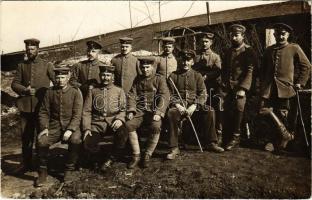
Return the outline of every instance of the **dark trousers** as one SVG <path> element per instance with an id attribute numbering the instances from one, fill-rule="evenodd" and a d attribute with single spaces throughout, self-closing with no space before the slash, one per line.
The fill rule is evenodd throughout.
<path id="1" fill-rule="evenodd" d="M 220 88 L 218 87 L 213 88 L 209 87 L 206 84 L 207 90 L 207 92 L 209 96 L 206 103 L 207 105 L 212 107 L 215 111 L 216 121 L 216 129 L 218 130 L 222 130 L 223 120 L 223 97 L 221 94 Z"/>
<path id="2" fill-rule="evenodd" d="M 22 148 L 22 152 L 23 164 L 28 165 L 28 166 L 31 165 L 32 159 L 32 153 L 33 145 L 35 141 L 35 136 L 38 129 L 38 118 L 36 113 L 29 113 L 21 112 L 20 117 L 21 115 L 21 126 Z"/>
<path id="3" fill-rule="evenodd" d="M 201 131 L 203 134 L 205 141 L 206 144 L 211 144 L 209 143 L 217 142 L 217 138 L 215 126 L 215 113 L 213 109 L 212 108 L 208 108 L 204 110 L 199 110 L 194 112 L 191 118 L 193 122 L 196 127 L 201 127 Z M 180 121 L 181 121 L 183 116 L 181 116 L 180 112 L 175 108 L 170 108 L 168 112 L 169 126 L 169 139 L 168 144 L 170 148 L 173 148 L 178 147 L 179 125 Z M 194 119 L 198 119 L 196 121 L 201 126 L 196 126 Z M 198 131 L 200 130 L 195 130 Z"/>
<path id="4" fill-rule="evenodd" d="M 86 136 L 85 140 L 83 145 L 85 150 L 89 153 L 92 160 L 94 161 L 98 160 L 97 157 L 100 156 L 99 154 L 101 150 L 100 145 L 99 147 L 100 142 L 104 142 L 105 138 L 105 136 L 113 135 L 113 144 L 111 149 L 110 150 L 110 155 L 113 156 L 119 156 L 122 150 L 125 146 L 128 138 L 128 133 L 124 124 L 118 129 L 115 131 L 112 130 L 111 125 L 104 121 L 100 123 L 100 127 L 98 122 L 95 124 L 91 124 L 92 134 L 92 136 Z"/>
<path id="5" fill-rule="evenodd" d="M 38 141 L 38 150 L 39 164 L 40 168 L 46 168 L 47 166 L 49 147 L 55 143 L 61 141 L 65 130 L 62 130 L 60 125 L 58 124 L 50 124 L 49 128 L 49 132 L 48 135 L 44 135 L 39 138 Z M 68 158 L 65 164 L 66 169 L 68 169 L 73 170 L 78 159 L 78 154 L 81 142 L 81 133 L 79 128 L 77 131 L 73 132 L 68 141 Z"/>
<path id="6" fill-rule="evenodd" d="M 233 135 L 240 135 L 241 131 L 241 124 L 243 120 L 243 116 L 245 108 L 246 100 L 246 95 L 243 97 L 237 97 L 235 92 L 234 91 L 230 91 L 225 97 L 224 102 L 224 115 L 225 115 L 234 121 L 232 121 L 231 131 L 228 131 Z M 228 124 L 225 124 L 225 126 L 228 126 Z"/>

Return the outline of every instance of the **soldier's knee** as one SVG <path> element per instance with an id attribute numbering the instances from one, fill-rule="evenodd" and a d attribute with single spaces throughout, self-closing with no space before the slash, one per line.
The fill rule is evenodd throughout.
<path id="1" fill-rule="evenodd" d="M 152 124 L 150 128 L 152 134 L 160 134 L 161 128 L 161 123 L 159 122 L 156 122 L 152 123 Z"/>
<path id="2" fill-rule="evenodd" d="M 82 140 L 81 139 L 81 134 L 76 133 L 76 135 L 74 132 L 70 138 L 70 143 L 73 144 L 81 144 Z"/>
<path id="3" fill-rule="evenodd" d="M 43 135 L 39 138 L 38 139 L 38 147 L 45 147 L 49 146 L 49 139 L 47 135 Z"/>

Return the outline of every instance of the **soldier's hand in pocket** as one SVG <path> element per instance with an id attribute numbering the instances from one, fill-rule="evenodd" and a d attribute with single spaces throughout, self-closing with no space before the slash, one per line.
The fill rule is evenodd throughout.
<path id="1" fill-rule="evenodd" d="M 92 136 L 92 134 L 90 130 L 86 130 L 84 133 L 83 142 L 85 140 L 87 136 Z"/>
<path id="2" fill-rule="evenodd" d="M 113 131 L 115 131 L 122 126 L 122 121 L 118 119 L 113 122 L 112 127 Z"/>

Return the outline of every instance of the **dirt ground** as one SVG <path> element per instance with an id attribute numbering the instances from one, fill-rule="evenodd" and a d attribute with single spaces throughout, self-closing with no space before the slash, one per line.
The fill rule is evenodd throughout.
<path id="1" fill-rule="evenodd" d="M 62 144 L 52 149 L 49 164 L 50 169 L 47 187 L 37 189 L 32 186 L 37 175 L 35 172 L 29 172 L 22 176 L 17 177 L 11 173 L 19 164 L 21 151 L 18 124 L 9 123 L 16 120 L 16 114 L 2 119 L 2 123 L 9 124 L 9 126 L 2 126 L 1 143 L 1 196 L 9 198 L 301 198 L 309 198 L 311 194 L 311 160 L 306 156 L 295 154 L 279 155 L 266 152 L 256 148 L 238 148 L 233 151 L 220 154 L 208 152 L 200 153 L 195 146 L 188 146 L 175 161 L 167 161 L 163 159 L 167 151 L 165 142 L 160 143 L 152 159 L 152 164 L 150 168 L 144 169 L 138 168 L 130 171 L 126 167 L 127 157 L 123 160 L 114 164 L 114 167 L 103 174 L 88 167 L 88 164 L 83 166 L 81 170 L 75 172 L 77 179 L 70 184 L 61 185 L 63 165 L 66 152 Z"/>

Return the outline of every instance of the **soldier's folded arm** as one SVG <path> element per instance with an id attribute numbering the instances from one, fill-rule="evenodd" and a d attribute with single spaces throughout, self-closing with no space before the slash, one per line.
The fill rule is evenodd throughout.
<path id="1" fill-rule="evenodd" d="M 83 98 L 81 93 L 79 89 L 77 88 L 74 89 L 76 90 L 75 94 L 73 106 L 73 111 L 71 120 L 67 128 L 67 130 L 76 131 L 80 124 L 82 115 L 83 103 Z"/>
<path id="2" fill-rule="evenodd" d="M 295 84 L 300 84 L 301 86 L 305 86 L 305 85 L 308 80 L 310 76 L 311 64 L 310 62 L 303 51 L 300 47 L 299 45 L 295 45 L 296 49 L 297 49 L 296 52 L 295 59 L 298 64 L 299 70 L 299 75 L 297 79 L 295 80 Z"/>
<path id="3" fill-rule="evenodd" d="M 252 79 L 253 70 L 256 64 L 256 55 L 253 49 L 249 48 L 248 49 L 248 53 L 247 57 L 248 59 L 246 60 L 247 64 L 246 68 L 245 76 L 239 84 L 239 87 L 245 91 L 249 91 L 250 87 L 251 87 Z"/>
<path id="4" fill-rule="evenodd" d="M 11 87 L 13 91 L 20 95 L 26 95 L 26 88 L 23 84 L 22 86 L 22 66 L 20 63 L 17 68 L 15 76 L 11 84 Z"/>

